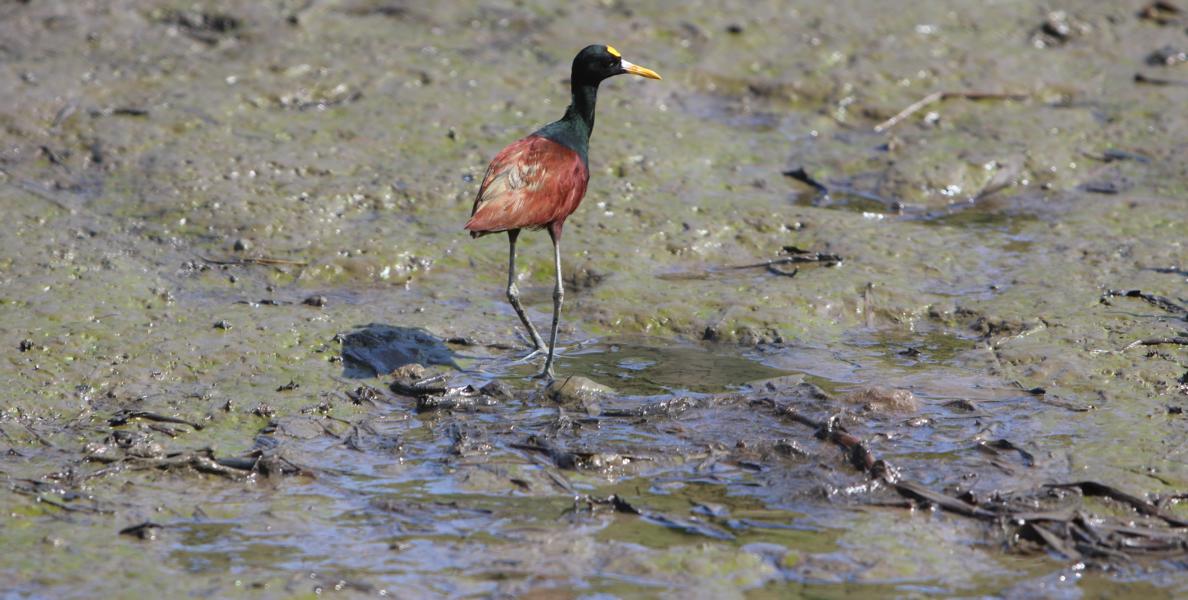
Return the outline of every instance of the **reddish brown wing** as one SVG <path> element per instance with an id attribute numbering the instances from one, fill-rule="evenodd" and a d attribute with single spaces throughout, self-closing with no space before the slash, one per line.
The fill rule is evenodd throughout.
<path id="1" fill-rule="evenodd" d="M 464 227 L 476 237 L 482 234 L 524 228 L 538 228 L 553 224 L 558 226 L 578 207 L 586 190 L 589 176 L 588 170 L 578 154 L 572 150 L 547 138 L 531 135 L 508 146 L 497 155 L 489 167 L 477 196 L 471 217 Z"/>

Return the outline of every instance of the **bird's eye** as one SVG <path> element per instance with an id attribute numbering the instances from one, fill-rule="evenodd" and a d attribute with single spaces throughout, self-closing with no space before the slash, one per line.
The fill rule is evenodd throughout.
<path id="1" fill-rule="evenodd" d="M 606 61 L 606 66 L 609 68 L 613 68 L 616 64 L 617 61 L 613 60 L 610 60 Z"/>

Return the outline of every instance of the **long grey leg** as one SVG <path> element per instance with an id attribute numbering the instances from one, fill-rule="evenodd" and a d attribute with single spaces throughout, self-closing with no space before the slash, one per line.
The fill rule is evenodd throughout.
<path id="1" fill-rule="evenodd" d="M 552 368 L 559 325 L 559 318 L 564 296 L 561 269 L 560 237 L 550 228 L 550 236 L 554 245 L 555 271 L 555 286 L 553 295 L 554 305 L 551 335 L 546 363 L 540 377 L 550 379 L 554 377 Z"/>
<path id="2" fill-rule="evenodd" d="M 507 292 L 507 298 L 522 322 L 528 331 L 535 350 L 541 350 L 544 346 L 543 340 L 529 319 L 520 302 L 518 289 L 516 283 L 515 251 L 516 243 L 520 230 L 508 230 L 509 240 L 509 268 Z"/>

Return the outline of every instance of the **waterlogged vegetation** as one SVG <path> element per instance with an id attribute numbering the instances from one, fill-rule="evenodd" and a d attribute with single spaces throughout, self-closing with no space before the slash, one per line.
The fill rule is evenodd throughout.
<path id="1" fill-rule="evenodd" d="M 1188 312 L 1188 172 L 1182 158 L 1188 133 L 1187 7 L 1165 2 L 1068 2 L 1056 13 L 1027 2 L 800 3 L 715 1 L 681 4 L 511 2 L 437 3 L 335 0 L 312 2 L 11 2 L 0 5 L 0 357 L 0 582 L 15 596 L 299 596 L 677 595 L 693 597 L 907 595 L 1184 596 L 1188 478 Z M 603 41 L 666 77 L 647 86 L 620 77 L 604 84 L 591 152 L 591 191 L 566 228 L 566 301 L 556 384 L 539 382 L 504 296 L 506 242 L 460 231 L 487 160 L 503 145 L 562 114 L 573 51 Z M 543 324 L 551 309 L 551 254 L 544 234 L 520 237 L 521 291 L 531 317 Z"/>

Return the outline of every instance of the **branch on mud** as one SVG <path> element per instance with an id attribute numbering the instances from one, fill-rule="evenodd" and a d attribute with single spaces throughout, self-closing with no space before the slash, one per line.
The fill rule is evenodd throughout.
<path id="1" fill-rule="evenodd" d="M 773 400 L 758 402 L 771 406 L 779 416 L 815 429 L 818 438 L 829 441 L 846 450 L 850 463 L 870 477 L 885 483 L 906 499 L 929 504 L 958 515 L 1014 527 L 1022 539 L 1032 540 L 1072 560 L 1080 560 L 1084 557 L 1111 560 L 1127 560 L 1138 554 L 1168 558 L 1188 556 L 1188 539 L 1183 535 L 1182 528 L 1188 527 L 1188 521 L 1169 514 L 1157 505 L 1108 485 L 1091 481 L 1046 485 L 1047 489 L 1075 489 L 1085 496 L 1103 496 L 1127 505 L 1142 515 L 1163 520 L 1171 529 L 1129 520 L 1109 520 L 1087 517 L 1080 509 L 1068 508 L 1044 512 L 1019 510 L 1002 498 L 984 506 L 932 490 L 920 483 L 902 478 L 896 470 L 872 454 L 861 439 L 838 426 L 835 419 L 820 421 L 807 416 L 788 406 L 779 406 Z M 1025 459 L 1031 455 L 1006 440 L 995 443 L 998 448 L 1017 450 Z"/>
<path id="2" fill-rule="evenodd" d="M 951 98 L 959 98 L 971 100 L 1023 100 L 1028 98 L 1028 94 L 966 91 L 950 92 L 939 92 L 934 92 L 911 104 L 895 115 L 874 127 L 874 131 L 880 133 L 889 129 L 921 109 L 931 104 Z"/>
<path id="3" fill-rule="evenodd" d="M 587 451 L 572 451 L 556 445 L 540 436 L 531 435 L 522 443 L 511 443 L 508 447 L 539 453 L 548 457 L 556 467 L 567 470 L 579 470 L 602 471 L 626 464 L 649 460 L 646 456 L 628 455 Z"/>
<path id="4" fill-rule="evenodd" d="M 1150 21 L 1161 26 L 1178 24 L 1183 18 L 1183 10 L 1174 4 L 1165 0 L 1157 0 L 1147 3 L 1143 8 L 1138 11 L 1137 15 L 1140 19 Z"/>
<path id="5" fill-rule="evenodd" d="M 309 262 L 267 257 L 254 257 L 223 259 L 214 259 L 199 255 L 197 256 L 202 260 L 210 264 L 230 266 L 260 265 L 279 266 L 294 266 L 303 267 L 308 266 Z"/>
<path id="6" fill-rule="evenodd" d="M 1178 315 L 1188 320 L 1188 309 L 1174 301 L 1168 298 L 1161 296 L 1144 292 L 1138 289 L 1130 290 L 1108 290 L 1101 296 L 1100 303 L 1109 305 L 1109 299 L 1115 297 L 1122 297 L 1139 298 L 1170 313 Z"/>
<path id="7" fill-rule="evenodd" d="M 1134 83 L 1160 86 L 1184 86 L 1188 87 L 1188 80 L 1180 80 L 1154 77 L 1146 75 L 1142 73 L 1136 73 L 1134 76 Z"/>
<path id="8" fill-rule="evenodd" d="M 697 535 L 723 541 L 730 541 L 736 539 L 733 534 L 696 519 L 684 519 L 669 516 L 665 514 L 637 508 L 618 495 L 611 495 L 605 498 L 599 498 L 586 495 L 574 498 L 574 507 L 567 512 L 580 512 L 581 504 L 585 504 L 585 512 L 593 512 L 594 506 L 610 506 L 615 512 L 636 515 L 645 520 L 664 527 L 692 535 Z"/>
<path id="9" fill-rule="evenodd" d="M 9 185 L 46 201 L 52 204 L 62 210 L 70 214 L 76 213 L 79 209 L 79 207 L 61 197 L 45 187 L 35 182 L 16 178 L 6 170 L 0 168 L 0 174 L 7 178 Z"/>
<path id="10" fill-rule="evenodd" d="M 828 267 L 833 267 L 841 264 L 843 260 L 840 255 L 816 252 L 804 250 L 795 246 L 784 246 L 783 250 L 787 255 L 778 258 L 757 263 L 738 265 L 731 265 L 718 268 L 728 270 L 736 270 L 756 268 L 764 268 L 769 272 L 780 276 L 794 277 L 800 271 L 797 267 L 789 271 L 779 268 L 778 265 L 808 263 L 818 263 Z"/>
<path id="11" fill-rule="evenodd" d="M 1130 506 L 1140 513 L 1161 519 L 1175 527 L 1188 527 L 1188 520 L 1181 519 L 1167 513 L 1155 505 L 1142 499 L 1102 483 L 1091 481 L 1078 482 L 1059 484 L 1050 484 L 1045 487 L 1065 489 L 1072 488 L 1079 489 L 1083 495 L 1107 497 Z"/>
<path id="12" fill-rule="evenodd" d="M 114 510 L 100 508 L 93 499 L 91 506 L 76 505 L 70 505 L 48 498 L 40 492 L 44 489 L 54 490 L 58 487 L 43 481 L 29 479 L 17 479 L 18 484 L 11 487 L 12 492 L 19 494 L 32 497 L 35 502 L 47 505 L 68 512 L 73 512 L 93 514 L 113 514 Z"/>
<path id="13" fill-rule="evenodd" d="M 138 469 L 149 469 L 168 470 L 189 468 L 202 473 L 220 476 L 235 481 L 239 481 L 252 474 L 261 474 L 269 477 L 275 475 L 292 476 L 290 475 L 315 476 L 313 471 L 292 461 L 270 448 L 258 447 L 238 457 L 216 457 L 211 448 L 173 453 L 161 458 L 144 458 L 132 456 L 127 457 L 122 460 Z"/>
<path id="14" fill-rule="evenodd" d="M 827 199 L 833 194 L 856 197 L 879 203 L 895 213 L 901 213 L 903 208 L 902 202 L 885 198 L 874 192 L 858 189 L 847 183 L 833 180 L 827 185 L 813 177 L 802 167 L 781 172 L 783 175 L 810 186 L 821 196 Z"/>
<path id="15" fill-rule="evenodd" d="M 109 418 L 108 424 L 113 427 L 125 425 L 132 420 L 137 419 L 142 419 L 151 421 L 186 425 L 196 430 L 201 430 L 205 427 L 200 423 L 147 411 L 133 410 L 119 410 Z"/>
<path id="16" fill-rule="evenodd" d="M 1125 351 L 1131 349 L 1137 346 L 1144 346 L 1163 345 L 1167 344 L 1174 345 L 1188 345 L 1188 337 L 1179 336 L 1168 338 L 1150 338 L 1137 340 L 1128 344 L 1118 351 Z"/>
<path id="17" fill-rule="evenodd" d="M 827 195 L 829 191 L 828 187 L 808 174 L 804 167 L 797 168 L 782 172 L 783 175 L 805 184 L 813 188 L 819 192 Z"/>

